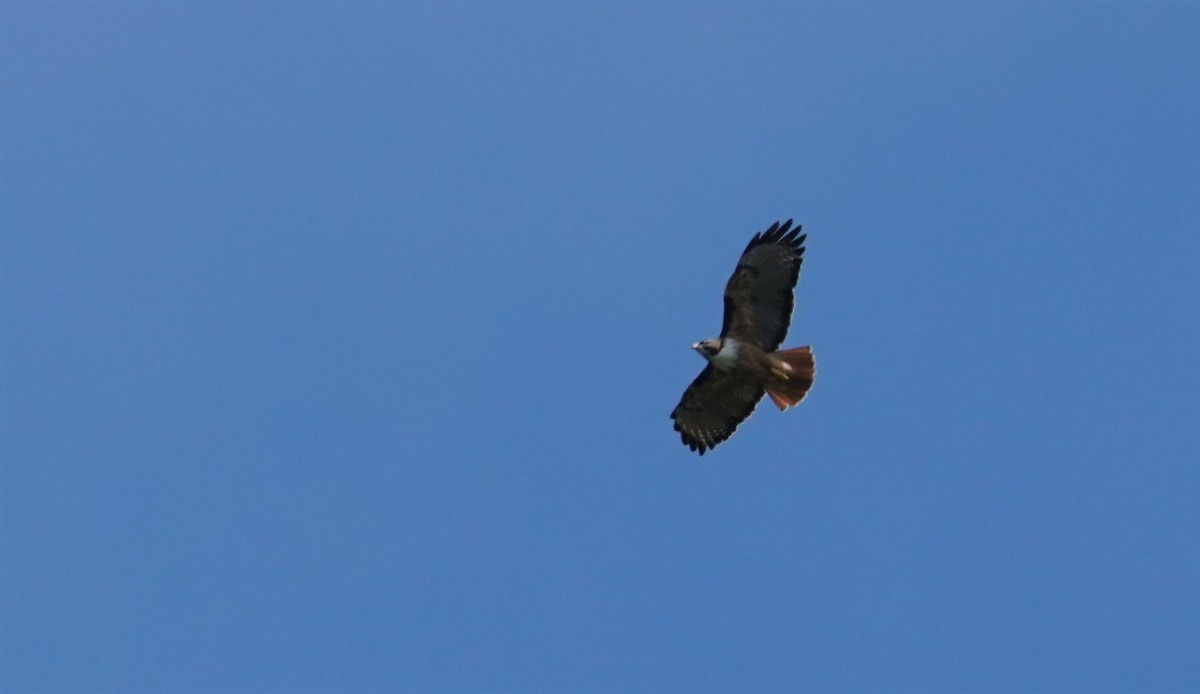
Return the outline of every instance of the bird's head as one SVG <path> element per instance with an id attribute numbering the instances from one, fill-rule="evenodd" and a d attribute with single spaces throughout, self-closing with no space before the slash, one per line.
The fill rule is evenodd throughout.
<path id="1" fill-rule="evenodd" d="M 710 339 L 693 344 L 692 348 L 698 352 L 708 360 L 711 360 L 721 349 L 721 339 Z"/>

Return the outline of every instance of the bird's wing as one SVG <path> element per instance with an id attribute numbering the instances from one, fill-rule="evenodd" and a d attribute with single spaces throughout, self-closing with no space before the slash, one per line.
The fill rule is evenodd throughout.
<path id="1" fill-rule="evenodd" d="M 683 443 L 703 455 L 705 451 L 728 439 L 736 429 L 753 411 L 764 394 L 763 388 L 753 381 L 737 374 L 716 369 L 709 364 L 686 390 L 680 402 L 671 414 L 675 430 L 680 432 Z"/>
<path id="2" fill-rule="evenodd" d="M 782 224 L 776 222 L 767 231 L 756 234 L 748 244 L 727 284 L 724 296 L 725 311 L 721 335 L 752 343 L 767 351 L 773 351 L 781 344 L 786 335 L 794 306 L 793 290 L 797 282 L 803 258 L 805 235 L 800 233 L 801 226 L 792 227 L 792 219 Z"/>

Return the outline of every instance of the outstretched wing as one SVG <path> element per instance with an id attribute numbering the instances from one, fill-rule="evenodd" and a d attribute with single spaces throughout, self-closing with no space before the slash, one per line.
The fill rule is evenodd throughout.
<path id="1" fill-rule="evenodd" d="M 767 351 L 773 351 L 782 343 L 789 327 L 794 306 L 793 290 L 798 280 L 803 257 L 806 234 L 800 234 L 801 226 L 792 227 L 792 219 L 782 224 L 776 222 L 767 231 L 756 234 L 746 247 L 726 287 L 724 298 L 725 311 L 721 335 L 752 343 Z"/>
<path id="2" fill-rule="evenodd" d="M 683 443 L 703 455 L 705 451 L 728 439 L 736 429 L 753 411 L 764 394 L 764 389 L 752 380 L 740 376 L 735 372 L 727 372 L 715 369 L 710 363 L 686 390 L 680 402 L 671 414 L 675 430 L 680 432 Z"/>

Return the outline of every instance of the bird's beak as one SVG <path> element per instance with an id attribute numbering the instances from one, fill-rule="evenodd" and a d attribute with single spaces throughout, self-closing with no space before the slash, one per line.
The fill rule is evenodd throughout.
<path id="1" fill-rule="evenodd" d="M 700 343 L 693 343 L 690 347 L 694 350 L 700 351 Z"/>

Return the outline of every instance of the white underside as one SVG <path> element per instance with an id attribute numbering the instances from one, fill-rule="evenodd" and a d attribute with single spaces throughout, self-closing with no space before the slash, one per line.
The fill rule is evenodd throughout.
<path id="1" fill-rule="evenodd" d="M 737 345 L 733 340 L 726 339 L 720 350 L 711 358 L 711 363 L 717 368 L 727 371 L 734 369 L 737 364 L 737 356 L 738 352 Z"/>

